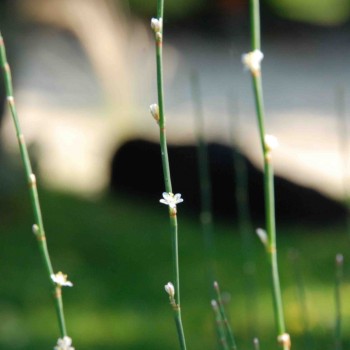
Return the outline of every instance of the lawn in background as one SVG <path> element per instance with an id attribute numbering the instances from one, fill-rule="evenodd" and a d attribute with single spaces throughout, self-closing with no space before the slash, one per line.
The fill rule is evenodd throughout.
<path id="1" fill-rule="evenodd" d="M 89 201 L 62 194 L 40 190 L 47 239 L 55 271 L 66 272 L 75 287 L 63 289 L 68 332 L 77 349 L 107 350 L 112 349 L 178 349 L 175 326 L 164 285 L 171 280 L 172 273 L 170 233 L 167 208 L 158 202 L 160 196 L 151 201 L 140 198 L 132 199 L 124 195 Z M 348 282 L 349 239 L 340 227 L 304 227 L 295 225 L 278 224 L 279 259 L 287 328 L 292 337 L 294 349 L 324 349 L 332 347 L 334 320 L 334 258 L 337 253 L 343 253 L 345 258 L 345 283 L 342 290 L 345 342 L 350 346 L 350 290 Z M 27 193 L 23 190 L 14 198 L 1 200 L 0 231 L 0 349 L 51 349 L 55 344 L 59 334 L 48 282 L 31 228 L 32 216 Z M 240 237 L 233 222 L 215 222 L 215 247 L 217 278 L 223 291 L 227 291 L 231 298 L 228 306 L 239 349 L 252 348 L 251 342 L 252 336 L 259 336 L 262 350 L 276 348 L 269 278 L 269 270 L 263 246 L 256 239 L 255 247 L 257 309 L 253 316 L 254 325 L 249 325 L 246 310 L 246 295 Z M 186 194 L 185 201 L 179 207 L 180 260 L 183 320 L 189 349 L 216 349 L 216 337 L 210 301 L 211 292 L 209 287 L 205 251 L 199 225 L 195 217 L 186 212 Z M 299 269 L 299 276 L 304 281 L 307 307 L 306 313 L 310 328 L 310 337 L 304 335 L 302 310 L 300 306 L 295 276 Z M 300 253 L 299 268 L 290 259 L 291 248 Z"/>

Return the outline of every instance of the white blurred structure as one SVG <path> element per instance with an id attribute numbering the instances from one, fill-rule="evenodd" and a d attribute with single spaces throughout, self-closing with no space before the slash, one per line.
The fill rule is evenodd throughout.
<path id="1" fill-rule="evenodd" d="M 99 194 L 108 184 L 111 159 L 120 144 L 129 139 L 139 137 L 158 140 L 157 128 L 149 112 L 149 105 L 156 102 L 155 62 L 153 37 L 149 26 L 122 14 L 120 9 L 107 0 L 31 0 L 30 2 L 18 1 L 29 22 L 45 25 L 45 30 L 41 29 L 19 33 L 18 47 L 20 51 L 15 73 L 17 83 L 15 91 L 20 117 L 27 143 L 36 145 L 38 165 L 45 183 L 54 187 L 87 195 Z M 264 81 L 267 118 L 266 131 L 277 136 L 281 146 L 274 152 L 276 172 L 294 181 L 314 188 L 332 197 L 341 198 L 344 192 L 343 179 L 348 179 L 340 152 L 339 127 L 336 115 L 334 92 L 337 85 L 344 85 L 350 78 L 346 57 L 350 57 L 350 46 L 341 44 L 343 37 L 336 42 L 329 36 L 277 41 L 263 41 L 264 61 L 262 65 Z M 256 127 L 255 115 L 249 74 L 242 71 L 241 54 L 249 50 L 249 40 L 232 39 L 233 43 L 221 38 L 214 40 L 189 33 L 167 35 L 165 20 L 165 89 L 168 130 L 168 141 L 175 143 L 194 143 L 193 114 L 188 76 L 193 66 L 199 71 L 202 87 L 208 140 L 229 142 L 228 119 L 237 113 L 228 111 L 228 95 L 236 94 L 241 116 L 237 120 L 237 145 L 256 165 L 261 166 L 261 153 Z M 14 130 L 7 114 L 1 136 L 10 150 L 17 150 Z"/>

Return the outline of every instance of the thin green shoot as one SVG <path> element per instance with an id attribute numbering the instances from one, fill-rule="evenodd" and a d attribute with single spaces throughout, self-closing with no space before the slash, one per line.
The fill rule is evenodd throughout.
<path id="1" fill-rule="evenodd" d="M 227 317 L 222 297 L 220 289 L 218 282 L 215 281 L 213 285 L 216 293 L 218 305 L 221 315 L 223 322 L 226 335 L 229 345 L 229 349 L 233 350 L 237 350 L 237 347 L 233 332 L 230 324 Z"/>
<path id="2" fill-rule="evenodd" d="M 260 26 L 260 15 L 259 0 L 250 0 L 251 20 L 251 35 L 252 51 L 244 55 L 242 60 L 244 64 L 251 72 L 256 109 L 257 119 L 264 164 L 264 189 L 265 205 L 266 227 L 268 238 L 267 254 L 271 269 L 271 285 L 277 332 L 277 340 L 284 350 L 289 350 L 291 346 L 290 336 L 286 331 L 280 283 L 279 278 L 277 254 L 276 235 L 274 186 L 274 179 L 272 161 L 272 151 L 277 145 L 277 140 L 274 136 L 265 134 L 265 117 L 261 69 L 261 63 L 263 56 L 261 51 Z"/>
<path id="3" fill-rule="evenodd" d="M 33 172 L 30 159 L 24 137 L 21 128 L 17 112 L 13 91 L 11 71 L 7 59 L 6 51 L 2 35 L 0 33 L 0 63 L 4 73 L 6 94 L 9 107 L 15 128 L 21 156 L 24 167 L 25 174 L 29 189 L 31 205 L 33 210 L 34 222 L 32 230 L 36 237 L 49 282 L 53 288 L 53 293 L 57 315 L 61 338 L 67 337 L 66 325 L 63 308 L 62 291 L 62 286 L 71 285 L 66 279 L 67 276 L 61 273 L 55 274 L 51 262 L 47 245 L 42 215 L 37 187 L 36 177 Z"/>
<path id="4" fill-rule="evenodd" d="M 153 18 L 151 22 L 151 26 L 154 32 L 156 52 L 157 80 L 158 105 L 151 105 L 151 113 L 156 120 L 159 126 L 160 143 L 163 172 L 165 187 L 165 192 L 163 192 L 163 198 L 161 202 L 169 206 L 169 215 L 172 239 L 173 265 L 173 281 L 174 291 L 172 307 L 174 312 L 174 317 L 181 350 L 186 350 L 186 344 L 181 315 L 180 298 L 180 279 L 179 264 L 178 241 L 178 232 L 177 209 L 176 204 L 182 201 L 180 194 L 172 194 L 172 188 L 169 159 L 168 154 L 166 134 L 166 121 L 164 109 L 163 72 L 163 26 L 164 0 L 158 0 L 157 5 L 157 18 Z"/>

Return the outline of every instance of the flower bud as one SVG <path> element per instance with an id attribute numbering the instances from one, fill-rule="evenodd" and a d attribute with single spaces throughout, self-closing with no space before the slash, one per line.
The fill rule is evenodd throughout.
<path id="1" fill-rule="evenodd" d="M 32 227 L 32 231 L 35 235 L 39 234 L 40 230 L 39 226 L 37 224 L 33 224 Z"/>
<path id="2" fill-rule="evenodd" d="M 264 138 L 264 140 L 267 151 L 269 151 L 269 152 L 277 148 L 279 145 L 278 139 L 274 136 L 272 135 L 266 134 Z"/>
<path id="3" fill-rule="evenodd" d="M 280 345 L 289 349 L 291 346 L 291 342 L 290 335 L 288 333 L 284 333 L 280 335 L 277 338 L 278 342 Z"/>
<path id="4" fill-rule="evenodd" d="M 267 234 L 265 230 L 261 228 L 257 228 L 256 231 L 256 233 L 260 240 L 263 244 L 266 248 L 268 243 L 268 238 Z"/>
<path id="5" fill-rule="evenodd" d="M 170 297 L 171 298 L 173 298 L 175 294 L 175 290 L 174 285 L 170 282 L 169 282 L 164 286 L 165 290 Z"/>
<path id="6" fill-rule="evenodd" d="M 151 27 L 154 31 L 156 33 L 161 33 L 162 29 L 162 18 L 159 19 L 159 20 L 156 18 L 152 18 L 151 23 Z"/>
<path id="7" fill-rule="evenodd" d="M 158 122 L 159 122 L 159 106 L 157 104 L 154 104 L 150 105 L 150 112 L 154 119 Z"/>
<path id="8" fill-rule="evenodd" d="M 263 53 L 259 50 L 255 50 L 253 51 L 242 55 L 242 62 L 244 65 L 246 69 L 250 70 L 252 74 L 259 74 L 261 70 L 261 62 L 264 57 Z"/>

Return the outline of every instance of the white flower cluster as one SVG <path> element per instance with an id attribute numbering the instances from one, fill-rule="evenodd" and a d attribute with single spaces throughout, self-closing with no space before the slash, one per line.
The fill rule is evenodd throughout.
<path id="1" fill-rule="evenodd" d="M 261 69 L 261 62 L 264 58 L 264 54 L 259 50 L 255 50 L 253 51 L 242 55 L 242 62 L 244 65 L 246 69 L 250 70 L 252 74 L 256 74 L 260 73 Z"/>
<path id="2" fill-rule="evenodd" d="M 174 194 L 170 192 L 169 193 L 165 192 L 162 193 L 163 199 L 160 199 L 160 203 L 162 203 L 169 206 L 170 208 L 175 209 L 176 209 L 176 204 L 183 202 L 183 200 L 180 193 Z"/>
<path id="3" fill-rule="evenodd" d="M 155 33 L 161 33 L 163 28 L 163 22 L 162 18 L 158 19 L 156 18 L 152 18 L 151 23 L 151 28 L 153 29 Z"/>
<path id="4" fill-rule="evenodd" d="M 61 272 L 56 273 L 58 274 L 53 274 L 50 276 L 54 283 L 55 283 L 59 286 L 67 286 L 72 287 L 73 285 L 73 283 L 67 280 L 67 275 L 66 275 Z"/>
<path id="5" fill-rule="evenodd" d="M 66 336 L 62 337 L 64 338 L 59 338 L 57 342 L 57 344 L 54 348 L 54 350 L 74 350 L 74 347 L 70 346 L 72 345 L 72 339 L 70 337 Z"/>

